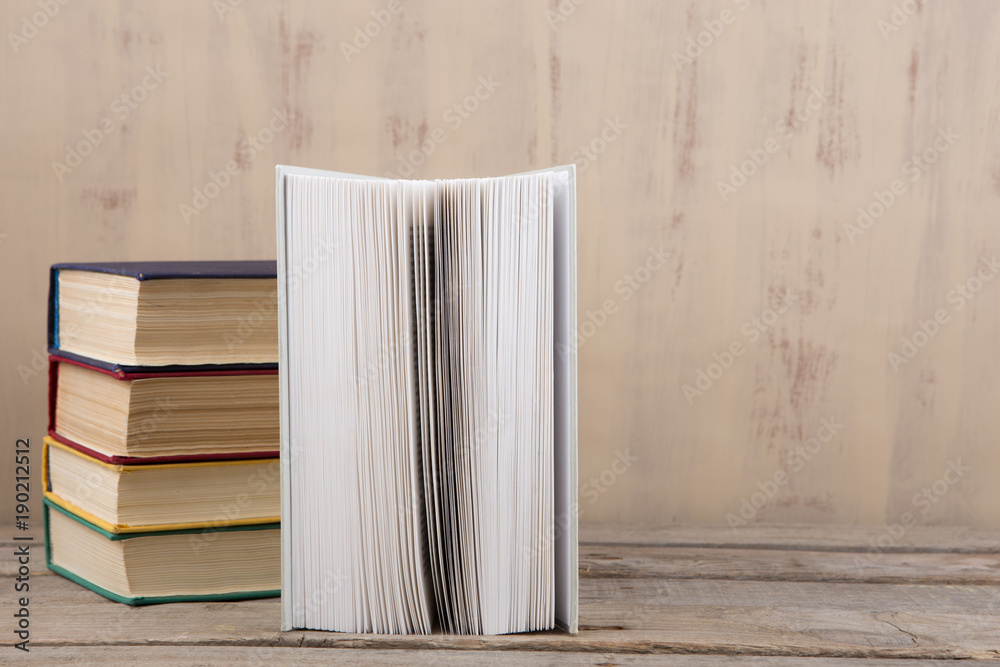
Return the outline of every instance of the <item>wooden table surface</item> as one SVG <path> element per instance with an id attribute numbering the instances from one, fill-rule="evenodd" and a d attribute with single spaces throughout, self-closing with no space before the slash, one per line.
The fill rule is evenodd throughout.
<path id="1" fill-rule="evenodd" d="M 329 661 L 341 664 L 656 664 L 707 665 L 743 663 L 769 665 L 906 665 L 922 659 L 1000 660 L 1000 530 L 912 527 L 900 536 L 889 536 L 883 529 L 804 526 L 727 528 L 689 526 L 657 528 L 584 524 L 581 535 L 581 632 L 577 637 L 555 632 L 488 637 L 356 635 L 308 631 L 280 632 L 277 599 L 229 603 L 183 603 L 134 608 L 109 601 L 46 570 L 40 542 L 32 547 L 30 654 L 14 649 L 9 629 L 15 601 L 13 529 L 2 531 L 0 615 L 6 619 L 0 664 L 178 664 L 303 665 Z"/>

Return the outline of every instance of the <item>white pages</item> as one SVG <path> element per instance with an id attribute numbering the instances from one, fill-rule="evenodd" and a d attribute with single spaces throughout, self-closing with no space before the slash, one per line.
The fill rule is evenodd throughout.
<path id="1" fill-rule="evenodd" d="M 426 181 L 390 180 L 278 167 L 278 213 L 281 358 L 283 502 L 283 627 L 352 632 L 498 634 L 564 627 L 576 631 L 576 355 L 567 326 L 575 310 L 572 168 L 497 178 Z"/>

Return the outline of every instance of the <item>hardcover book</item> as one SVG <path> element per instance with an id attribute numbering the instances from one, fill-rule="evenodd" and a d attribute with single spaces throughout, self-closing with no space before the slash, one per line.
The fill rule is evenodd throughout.
<path id="1" fill-rule="evenodd" d="M 265 458 L 277 456 L 279 430 L 277 369 L 273 367 L 250 367 L 239 369 L 224 369 L 211 365 L 198 370 L 149 367 L 127 370 L 51 355 L 49 375 L 49 433 L 52 438 L 105 462 L 127 464 L 226 458 Z"/>
<path id="2" fill-rule="evenodd" d="M 113 464 L 99 460 L 47 436 L 43 443 L 42 464 L 44 498 L 110 533 L 128 533 L 188 529 L 210 525 L 216 528 L 257 523 L 277 523 L 280 519 L 279 471 L 278 459 L 251 459 L 132 465 Z"/>
<path id="3" fill-rule="evenodd" d="M 223 261 L 215 262 L 158 262 L 68 263 L 53 265 L 50 272 L 48 341 L 50 352 L 126 367 L 184 365 L 274 364 L 277 360 L 277 348 L 275 263 L 270 261 Z"/>
<path id="4" fill-rule="evenodd" d="M 51 570 L 112 600 L 131 605 L 142 605 L 171 602 L 239 600 L 280 595 L 280 529 L 276 522 L 218 528 L 210 525 L 182 530 L 127 533 L 112 533 L 45 498 L 43 504 L 47 565 Z"/>
<path id="5" fill-rule="evenodd" d="M 282 627 L 353 632 L 499 634 L 561 627 L 574 634 L 578 628 L 576 344 L 575 168 L 570 166 L 506 177 L 427 181 L 400 181 L 281 166 L 277 168 L 277 205 L 282 495 Z"/>

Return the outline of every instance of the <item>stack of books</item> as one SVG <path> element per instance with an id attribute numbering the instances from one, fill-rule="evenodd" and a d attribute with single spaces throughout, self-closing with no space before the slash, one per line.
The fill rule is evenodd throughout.
<path id="1" fill-rule="evenodd" d="M 113 600 L 133 605 L 188 600 L 240 599 L 280 595 L 278 334 L 275 261 L 56 264 L 51 270 L 49 302 L 49 432 L 42 456 L 47 563 L 50 569 Z"/>

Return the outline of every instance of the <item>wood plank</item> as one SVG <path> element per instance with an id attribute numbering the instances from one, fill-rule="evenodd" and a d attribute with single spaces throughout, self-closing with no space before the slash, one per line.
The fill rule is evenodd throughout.
<path id="1" fill-rule="evenodd" d="M 712 667 L 716 665 L 748 665 L 752 667 L 793 667 L 803 665 L 802 658 L 766 656 L 686 655 L 638 654 L 539 651 L 535 652 L 426 650 L 338 649 L 255 647 L 167 646 L 116 646 L 74 647 L 43 647 L 36 649 L 18 664 L 71 665 L 98 665 L 130 663 L 153 667 L 172 667 L 178 664 L 219 665 L 273 665 L 310 667 L 324 661 L 334 661 L 339 665 L 385 665 L 389 666 L 513 664 L 538 666 L 547 665 L 658 665 L 669 664 L 678 667 Z M 811 658 L 805 664 L 809 667 L 860 667 L 860 660 L 840 658 Z M 899 659 L 867 659 L 862 664 L 877 667 L 926 667 L 926 661 Z M 968 660 L 960 664 L 984 667 L 995 662 Z"/>
<path id="2" fill-rule="evenodd" d="M 633 524 L 582 522 L 580 528 L 580 544 L 654 545 L 686 547 L 735 547 L 764 549 L 865 552 L 876 546 L 888 552 L 1000 553 L 1000 530 L 991 528 L 952 526 L 913 526 L 894 536 L 885 526 L 808 525 L 754 524 L 734 529 L 720 525 L 693 525 Z"/>
<path id="3" fill-rule="evenodd" d="M 619 547 L 613 552 L 604 546 L 582 545 L 580 551 L 580 576 L 586 578 L 705 579 L 803 582 L 807 581 L 851 583 L 1000 584 L 1000 556 L 994 554 L 894 553 L 875 555 L 848 553 L 722 549 L 695 549 L 652 547 Z M 0 555 L 0 576 L 16 575 L 18 567 L 11 552 L 7 550 Z M 33 555 L 29 568 L 33 577 L 54 575 L 45 565 L 40 551 Z"/>
<path id="4" fill-rule="evenodd" d="M 854 552 L 839 549 L 830 551 L 783 550 L 780 544 L 767 543 L 767 548 L 730 548 L 718 546 L 683 547 L 648 545 L 582 543 L 580 548 L 581 576 L 603 578 L 678 578 L 783 581 L 827 581 L 831 582 L 981 584 L 1000 583 L 1000 554 L 987 551 L 952 553 L 928 549 L 929 541 L 913 545 L 906 551 L 875 552 L 870 550 Z M 0 540 L 0 575 L 13 575 L 19 567 L 15 556 L 16 542 Z M 40 576 L 49 575 L 41 544 L 33 541 L 31 571 Z M 762 537 L 755 539 L 758 544 L 773 537 L 769 532 L 759 531 Z M 701 533 L 710 537 L 714 530 Z M 851 531 L 844 531 L 845 539 Z"/>
<path id="5" fill-rule="evenodd" d="M 161 644 L 165 646 L 269 646 L 408 651 L 443 649 L 634 654 L 648 652 L 729 655 L 925 658 L 1000 658 L 1000 588 L 997 584 L 997 555 L 936 553 L 932 542 L 913 543 L 911 553 L 890 553 L 859 568 L 852 560 L 860 554 L 843 551 L 780 550 L 772 542 L 766 549 L 754 548 L 633 546 L 629 544 L 584 544 L 581 548 L 581 635 L 575 638 L 558 633 L 488 637 L 385 637 L 314 632 L 279 633 L 276 599 L 235 603 L 166 605 L 138 609 L 112 603 L 55 575 L 32 576 L 32 597 L 45 603 L 32 608 L 34 646 Z M 0 543 L 0 569 L 11 568 L 12 542 Z M 10 600 L 2 600 L 0 613 L 6 613 Z M 839 546 L 852 543 L 848 530 Z M 0 577 L 0 586 L 10 586 L 10 578 Z M 100 636 L 94 637 L 94 627 L 103 628 Z"/>
<path id="6" fill-rule="evenodd" d="M 389 666 L 513 664 L 538 666 L 547 665 L 662 665 L 666 663 L 678 667 L 712 667 L 716 665 L 747 665 L 751 667 L 794 667 L 803 665 L 802 658 L 766 656 L 688 655 L 637 654 L 540 651 L 535 652 L 426 650 L 340 649 L 258 647 L 159 646 L 39 647 L 18 664 L 71 665 L 100 665 L 126 663 L 140 664 L 150 667 L 172 667 L 178 664 L 219 665 L 278 665 L 294 667 L 310 667 L 325 661 L 334 661 L 338 665 L 385 665 Z M 900 659 L 868 659 L 863 665 L 878 667 L 926 667 L 926 661 Z M 811 658 L 805 664 L 809 667 L 860 667 L 859 660 L 839 658 Z M 984 667 L 995 662 L 968 660 L 960 664 Z"/>
<path id="7" fill-rule="evenodd" d="M 805 551 L 799 550 L 708 548 L 589 544 L 580 547 L 580 577 L 592 578 L 707 579 L 773 581 L 818 581 L 852 583 L 1000 584 L 1000 553 L 889 552 Z"/>
<path id="8" fill-rule="evenodd" d="M 993 586 L 864 585 L 860 584 L 674 580 L 652 583 L 649 579 L 584 579 L 581 583 L 581 634 L 575 638 L 558 632 L 488 637 L 351 635 L 308 631 L 278 632 L 278 604 L 275 599 L 234 603 L 192 603 L 133 608 L 113 603 L 57 576 L 33 579 L 33 646 L 152 644 L 235 646 L 267 645 L 324 648 L 433 649 L 706 654 L 886 658 L 1000 659 L 1000 588 Z M 9 598 L 0 601 L 0 614 L 8 614 Z"/>

